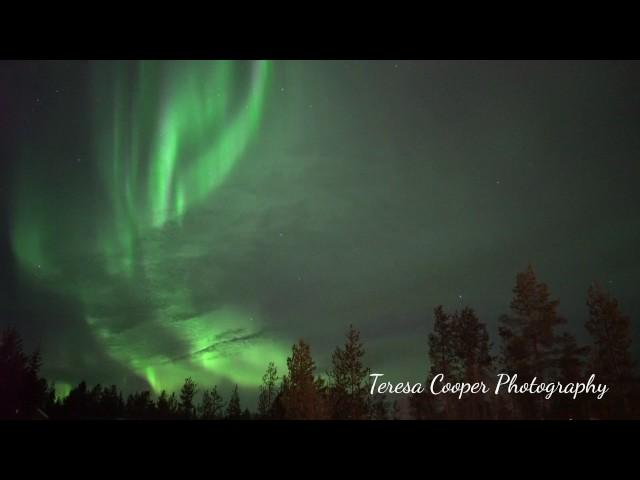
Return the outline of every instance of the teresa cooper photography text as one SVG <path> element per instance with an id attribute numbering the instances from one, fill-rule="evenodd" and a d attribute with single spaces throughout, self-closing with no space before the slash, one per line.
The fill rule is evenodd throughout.
<path id="1" fill-rule="evenodd" d="M 593 394 L 599 401 L 610 390 L 606 384 L 595 384 L 595 374 L 591 375 L 587 382 L 566 383 L 556 382 L 546 383 L 537 381 L 535 376 L 530 382 L 518 383 L 518 374 L 509 375 L 501 372 L 497 377 L 495 387 L 491 388 L 482 381 L 473 383 L 467 382 L 458 382 L 454 383 L 446 382 L 443 374 L 436 375 L 429 384 L 428 392 L 434 395 L 447 394 L 456 394 L 460 400 L 466 394 L 484 394 L 492 392 L 496 395 L 505 393 L 512 394 L 545 394 L 545 399 L 550 399 L 555 393 L 572 395 L 575 400 L 579 394 Z M 420 383 L 401 382 L 397 383 L 378 381 L 385 374 L 373 373 L 370 394 L 422 394 L 428 389 L 424 384 Z"/>

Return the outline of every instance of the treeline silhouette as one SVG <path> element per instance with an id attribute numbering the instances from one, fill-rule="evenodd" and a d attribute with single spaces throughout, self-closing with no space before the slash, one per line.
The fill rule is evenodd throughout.
<path id="1" fill-rule="evenodd" d="M 587 292 L 588 317 L 585 327 L 591 339 L 591 345 L 579 345 L 573 334 L 563 328 L 568 322 L 557 313 L 558 300 L 552 299 L 547 285 L 537 281 L 533 268 L 529 267 L 517 275 L 509 313 L 499 319 L 499 353 L 494 355 L 486 326 L 470 306 L 449 313 L 441 306 L 435 307 L 433 328 L 427 339 L 428 370 L 425 382 L 427 386 L 436 375 L 443 374 L 447 382 L 481 382 L 494 387 L 497 373 L 516 374 L 526 382 L 535 377 L 541 382 L 583 383 L 593 372 L 598 382 L 607 384 L 611 390 L 601 399 L 591 396 L 554 395 L 547 401 L 542 394 L 513 395 L 475 394 L 460 398 L 454 393 L 433 395 L 428 391 L 408 396 L 408 417 L 418 419 L 619 419 L 640 418 L 640 382 L 631 354 L 632 337 L 630 319 L 620 311 L 617 300 L 596 283 Z M 20 336 L 14 328 L 4 328 L 0 337 L 0 419 L 201 419 L 205 420 L 288 419 L 382 420 L 400 417 L 399 403 L 384 395 L 371 394 L 371 371 L 364 363 L 365 352 L 358 330 L 350 325 L 344 345 L 334 350 L 330 369 L 325 376 L 318 375 L 309 345 L 302 339 L 293 345 L 291 354 L 287 359 L 287 371 L 281 378 L 274 363 L 269 363 L 260 385 L 257 412 L 242 409 L 237 384 L 226 402 L 216 387 L 199 386 L 188 377 L 177 394 L 163 391 L 155 398 L 149 390 L 125 395 L 116 385 L 88 387 L 84 380 L 63 398 L 56 396 L 55 385 L 40 376 L 41 358 L 39 353 L 25 354 Z"/>

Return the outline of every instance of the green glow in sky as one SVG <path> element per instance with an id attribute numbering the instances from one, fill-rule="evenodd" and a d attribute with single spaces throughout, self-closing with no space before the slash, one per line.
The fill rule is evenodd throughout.
<path id="1" fill-rule="evenodd" d="M 86 186 L 80 178 L 68 182 L 65 193 L 49 183 L 46 171 L 17 170 L 12 215 L 12 247 L 25 275 L 56 291 L 72 297 L 83 305 L 86 322 L 109 357 L 148 382 L 153 391 L 178 389 L 188 375 L 206 386 L 225 379 L 243 386 L 257 386 L 269 361 L 282 362 L 287 348 L 261 334 L 263 324 L 256 313 L 229 306 L 205 309 L 193 303 L 188 283 L 167 271 L 168 255 L 181 251 L 179 230 L 186 214 L 208 203 L 258 134 L 270 86 L 271 62 L 142 61 L 138 62 L 97 62 L 93 65 L 90 94 L 94 114 L 91 123 L 93 153 L 83 162 L 90 163 L 85 175 L 99 176 L 100 192 Z M 125 328 L 111 306 L 131 302 L 130 315 L 144 309 L 144 315 Z M 24 157 L 47 154 L 25 148 Z M 84 167 L 79 157 L 77 168 Z"/>
<path id="2" fill-rule="evenodd" d="M 102 250 L 122 263 L 109 263 L 110 271 L 131 273 L 136 238 L 150 228 L 161 228 L 171 220 L 179 221 L 186 212 L 204 201 L 224 180 L 258 131 L 266 98 L 271 63 L 265 61 L 253 63 L 248 94 L 235 95 L 234 63 L 226 61 L 216 62 L 139 62 L 135 75 L 125 67 L 114 70 L 111 65 L 98 64 L 96 68 L 96 111 L 101 113 L 96 120 L 97 142 L 96 156 L 102 169 L 112 208 L 112 224 L 105 227 L 109 229 Z M 132 75 L 135 79 L 133 86 L 127 83 Z"/>
<path id="3" fill-rule="evenodd" d="M 69 394 L 72 388 L 70 384 L 62 382 L 60 382 L 55 384 L 55 390 L 56 398 L 58 399 L 62 399 L 66 398 Z"/>

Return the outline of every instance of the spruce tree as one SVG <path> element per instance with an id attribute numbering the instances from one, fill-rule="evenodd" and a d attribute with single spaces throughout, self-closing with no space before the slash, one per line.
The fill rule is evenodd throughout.
<path id="1" fill-rule="evenodd" d="M 216 385 L 210 390 L 204 389 L 200 407 L 200 418 L 208 420 L 214 420 L 222 418 L 223 414 L 224 401 L 218 391 Z"/>
<path id="2" fill-rule="evenodd" d="M 323 383 L 318 379 L 314 378 L 315 364 L 312 358 L 309 345 L 302 339 L 292 346 L 292 356 L 287 358 L 288 373 L 283 379 L 281 400 L 285 418 L 290 419 L 322 419 L 325 415 L 322 395 Z"/>
<path id="3" fill-rule="evenodd" d="M 23 418 L 33 418 L 37 411 L 45 402 L 48 388 L 46 380 L 40 378 L 39 373 L 41 366 L 41 359 L 40 354 L 37 350 L 30 355 L 24 352 L 22 339 L 14 328 L 8 327 L 0 330 L 0 419 Z"/>
<path id="4" fill-rule="evenodd" d="M 472 308 L 466 307 L 460 311 L 456 311 L 452 317 L 451 334 L 453 338 L 455 357 L 455 377 L 464 382 L 472 383 L 483 382 L 490 383 L 489 379 L 492 372 L 493 359 L 490 353 L 491 346 L 489 340 L 489 336 L 485 325 L 480 321 Z M 489 416 L 490 401 L 491 397 L 475 394 L 458 401 L 459 413 L 466 418 L 485 418 Z"/>
<path id="5" fill-rule="evenodd" d="M 459 371 L 457 359 L 452 316 L 446 313 L 442 305 L 438 305 L 434 310 L 434 324 L 432 333 L 429 334 L 429 358 L 431 367 L 427 384 L 431 383 L 435 376 L 443 373 L 445 382 L 455 382 L 459 380 L 459 376 L 457 374 Z M 446 418 L 455 418 L 455 400 L 451 394 L 442 394 L 435 398 L 431 399 L 435 411 Z"/>
<path id="6" fill-rule="evenodd" d="M 638 384 L 633 371 L 634 365 L 631 354 L 632 339 L 630 318 L 621 312 L 617 299 L 597 284 L 593 284 L 588 290 L 587 304 L 589 311 L 589 318 L 586 324 L 586 328 L 593 340 L 593 346 L 590 367 L 593 373 L 597 375 L 599 381 L 607 384 L 611 389 L 603 403 L 607 407 L 604 414 L 610 417 L 623 417 L 630 413 L 631 407 L 629 399 L 634 392 L 634 384 Z"/>
<path id="7" fill-rule="evenodd" d="M 262 384 L 260 388 L 258 403 L 258 413 L 260 417 L 267 418 L 271 416 L 271 410 L 277 395 L 277 382 L 278 378 L 277 369 L 274 362 L 270 362 L 262 379 Z"/>
<path id="8" fill-rule="evenodd" d="M 179 406 L 181 415 L 187 419 L 194 418 L 195 412 L 194 398 L 197 391 L 197 386 L 190 377 L 187 377 L 183 385 L 180 392 L 180 402 Z"/>
<path id="9" fill-rule="evenodd" d="M 363 359 L 365 352 L 360 339 L 360 332 L 350 325 L 347 335 L 347 339 L 344 348 L 337 347 L 332 357 L 332 369 L 329 375 L 331 382 L 330 386 L 331 416 L 336 419 L 363 419 L 366 415 L 367 401 L 370 385 L 370 369 L 364 366 Z"/>
<path id="10" fill-rule="evenodd" d="M 241 418 L 242 412 L 240 404 L 239 394 L 238 389 L 238 385 L 236 384 L 233 390 L 229 401 L 227 406 L 226 413 L 226 419 L 237 420 Z"/>
<path id="11" fill-rule="evenodd" d="M 169 401 L 167 393 L 165 390 L 162 390 L 160 394 L 156 403 L 157 407 L 157 415 L 159 419 L 168 419 L 172 417 L 172 413 L 174 413 L 170 411 Z"/>
<path id="12" fill-rule="evenodd" d="M 573 335 L 568 332 L 565 332 L 558 337 L 557 356 L 557 371 L 558 381 L 563 384 L 574 383 L 578 381 L 586 380 L 585 375 L 586 356 L 590 349 L 588 346 L 580 346 Z M 590 399 L 582 396 L 574 399 L 565 395 L 559 395 L 553 397 L 550 414 L 553 418 L 562 419 L 576 419 L 585 417 Z"/>
<path id="13" fill-rule="evenodd" d="M 538 282 L 533 268 L 530 264 L 525 272 L 518 273 L 511 303 L 511 314 L 501 316 L 499 331 L 502 341 L 502 360 L 504 370 L 508 373 L 517 374 L 519 378 L 531 379 L 536 376 L 539 381 L 554 381 L 554 349 L 558 341 L 555 331 L 556 327 L 567 322 L 557 314 L 558 301 L 551 299 L 547 284 Z M 544 417 L 546 406 L 543 395 L 538 398 L 528 395 L 517 397 L 514 404 L 519 411 L 519 416 L 534 418 Z"/>

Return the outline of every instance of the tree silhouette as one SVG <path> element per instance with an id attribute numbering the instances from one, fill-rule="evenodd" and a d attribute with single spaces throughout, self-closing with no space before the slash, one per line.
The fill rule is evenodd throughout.
<path id="1" fill-rule="evenodd" d="M 56 396 L 55 382 L 51 382 L 48 386 L 46 391 L 44 400 L 43 405 L 44 412 L 46 412 L 46 415 L 51 418 L 60 416 L 60 405 Z"/>
<path id="2" fill-rule="evenodd" d="M 584 368 L 586 364 L 586 356 L 590 349 L 586 346 L 579 346 L 574 336 L 565 331 L 558 339 L 557 365 L 558 373 L 558 380 L 564 384 L 576 382 L 577 379 L 584 378 Z M 553 398 L 550 414 L 551 418 L 565 419 L 569 418 L 571 419 L 584 418 L 587 414 L 586 408 L 587 403 L 581 399 L 574 400 L 573 398 L 561 395 Z"/>
<path id="3" fill-rule="evenodd" d="M 514 296 L 511 305 L 511 315 L 503 315 L 500 320 L 499 334 L 502 339 L 502 361 L 505 370 L 520 377 L 530 378 L 537 377 L 540 381 L 553 377 L 554 359 L 554 347 L 556 343 L 555 328 L 566 321 L 557 314 L 558 300 L 550 300 L 550 294 L 547 285 L 537 281 L 533 268 L 530 264 L 525 272 L 518 273 L 513 291 Z M 517 405 L 521 417 L 538 418 L 545 416 L 545 402 L 531 395 L 517 396 Z"/>
<path id="4" fill-rule="evenodd" d="M 343 349 L 337 347 L 332 356 L 332 369 L 329 373 L 330 382 L 329 395 L 331 406 L 331 417 L 335 419 L 363 419 L 367 414 L 367 406 L 366 402 L 369 389 L 370 369 L 365 367 L 362 360 L 365 353 L 363 346 L 360 340 L 360 332 L 350 325 L 347 335 L 347 340 Z"/>
<path id="5" fill-rule="evenodd" d="M 632 382 L 634 383 L 633 363 L 630 350 L 632 341 L 630 323 L 630 319 L 620 311 L 617 299 L 597 284 L 588 287 L 587 304 L 589 311 L 589 318 L 586 324 L 586 328 L 593 340 L 592 356 L 590 362 L 590 367 L 604 382 L 613 387 L 610 395 L 605 402 L 606 408 L 603 414 L 609 417 L 623 417 L 630 412 L 629 396 L 633 393 Z"/>
<path id="6" fill-rule="evenodd" d="M 172 412 L 169 403 L 169 399 L 166 390 L 162 390 L 160 394 L 156 403 L 156 412 L 159 419 L 167 419 L 172 418 L 175 412 Z"/>
<path id="7" fill-rule="evenodd" d="M 64 399 L 63 408 L 65 416 L 72 418 L 88 418 L 89 414 L 89 397 L 87 385 L 85 381 L 81 381 L 76 388 L 71 389 L 68 396 Z"/>
<path id="8" fill-rule="evenodd" d="M 180 405 L 175 392 L 172 392 L 168 399 L 168 413 L 169 411 L 170 418 L 178 418 L 180 414 Z"/>
<path id="9" fill-rule="evenodd" d="M 128 418 L 137 419 L 150 419 L 156 417 L 156 407 L 151 395 L 151 391 L 142 391 L 129 395 L 126 405 L 126 414 Z"/>
<path id="10" fill-rule="evenodd" d="M 102 394 L 100 399 L 100 403 L 98 416 L 105 418 L 120 418 L 124 416 L 125 406 L 121 395 L 118 391 L 116 385 L 113 385 L 109 388 L 102 389 Z"/>
<path id="11" fill-rule="evenodd" d="M 377 393 L 368 397 L 368 419 L 373 420 L 389 420 L 389 407 L 386 395 Z"/>
<path id="12" fill-rule="evenodd" d="M 87 398 L 87 415 L 91 418 L 95 418 L 100 416 L 100 403 L 103 392 L 102 387 L 99 383 L 92 388 L 88 391 Z"/>
<path id="13" fill-rule="evenodd" d="M 325 415 L 323 397 L 323 381 L 314 378 L 315 364 L 311 356 L 309 345 L 301 339 L 298 343 L 293 345 L 291 357 L 287 357 L 288 374 L 283 378 L 281 399 L 285 418 L 290 419 L 322 419 Z"/>
<path id="14" fill-rule="evenodd" d="M 433 332 L 429 334 L 429 358 L 431 366 L 427 383 L 430 383 L 436 375 L 442 374 L 447 381 L 457 381 L 458 365 L 459 359 L 457 355 L 453 321 L 453 317 L 445 312 L 443 306 L 439 305 L 434 310 L 434 323 Z M 450 394 L 443 394 L 432 400 L 434 410 L 446 418 L 454 418 L 455 401 Z"/>
<path id="15" fill-rule="evenodd" d="M 222 414 L 224 402 L 217 390 L 217 386 L 215 386 L 210 390 L 205 389 L 203 392 L 200 408 L 200 418 L 207 420 L 214 420 L 222 418 Z"/>
<path id="16" fill-rule="evenodd" d="M 445 382 L 466 382 L 471 383 L 488 382 L 492 370 L 493 358 L 490 354 L 491 346 L 486 326 L 480 322 L 472 308 L 466 307 L 450 315 L 440 304 L 434 310 L 434 322 L 433 329 L 428 338 L 429 348 L 428 352 L 430 368 L 426 384 L 430 384 L 436 375 L 443 374 Z M 414 417 L 419 419 L 432 418 L 486 418 L 490 416 L 490 397 L 483 397 L 477 394 L 461 400 L 453 394 L 443 393 L 436 397 L 431 394 L 427 386 L 425 392 L 415 394 L 410 397 L 410 406 Z"/>
<path id="17" fill-rule="evenodd" d="M 260 386 L 258 404 L 258 413 L 260 417 L 265 418 L 272 416 L 272 407 L 277 394 L 277 382 L 278 378 L 277 369 L 274 362 L 270 362 L 262 379 L 262 385 Z"/>
<path id="18" fill-rule="evenodd" d="M 452 317 L 451 332 L 454 349 L 457 360 L 453 362 L 456 370 L 454 377 L 464 382 L 472 383 L 483 382 L 489 383 L 493 362 L 493 358 L 490 354 L 491 347 L 487 330 L 485 325 L 479 321 L 473 309 L 466 306 L 461 312 L 456 311 Z M 488 398 L 475 394 L 458 401 L 458 408 L 459 416 L 466 418 L 487 418 L 489 414 Z"/>
<path id="19" fill-rule="evenodd" d="M 48 387 L 46 380 L 39 377 L 41 362 L 40 354 L 37 350 L 28 356 L 24 351 L 22 339 L 14 328 L 8 327 L 0 331 L 0 418 L 33 418 L 36 414 L 38 409 L 46 399 Z"/>
<path id="20" fill-rule="evenodd" d="M 226 419 L 236 420 L 240 419 L 242 414 L 238 390 L 238 385 L 236 384 L 233 390 L 229 401 L 227 406 L 226 413 Z"/>
<path id="21" fill-rule="evenodd" d="M 163 390 L 155 401 L 151 391 L 129 392 L 125 403 L 122 391 L 115 385 L 90 387 L 82 380 L 64 399 L 56 396 L 56 385 L 39 376 L 42 362 L 38 351 L 26 355 L 20 337 L 14 328 L 0 330 L 0 418 L 57 418 L 80 419 L 103 418 L 156 419 L 245 419 L 258 418 L 281 419 L 397 419 L 401 417 L 399 397 L 387 398 L 384 394 L 370 393 L 370 371 L 363 363 L 365 352 L 358 329 L 350 324 L 344 344 L 333 351 L 327 384 L 315 374 L 316 367 L 309 345 L 302 339 L 292 346 L 292 353 L 287 359 L 287 373 L 278 386 L 278 371 L 273 361 L 268 364 L 259 391 L 257 415 L 252 415 L 247 407 L 242 411 L 237 384 L 226 406 L 216 387 L 204 390 L 197 408 L 194 402 L 198 389 L 191 377 L 185 379 L 178 395 Z M 602 400 L 583 395 L 574 400 L 572 395 L 557 394 L 549 401 L 542 395 L 487 395 L 474 394 L 458 399 L 457 392 L 433 396 L 428 392 L 410 396 L 411 413 L 415 419 L 500 418 L 637 418 L 640 414 L 640 383 L 631 354 L 632 334 L 630 318 L 622 313 L 616 299 L 596 283 L 587 292 L 588 319 L 585 325 L 593 345 L 580 345 L 572 332 L 555 332 L 566 321 L 557 314 L 558 300 L 552 300 L 547 286 L 537 280 L 532 267 L 528 266 L 527 270 L 517 274 L 510 314 L 500 317 L 499 332 L 501 341 L 500 372 L 518 375 L 523 382 L 537 376 L 537 382 L 559 382 L 564 385 L 587 380 L 592 373 L 598 376 L 596 382 L 607 384 L 610 389 Z M 427 385 L 437 374 L 443 374 L 447 382 L 484 383 L 491 386 L 496 368 L 488 331 L 471 306 L 449 313 L 440 305 L 434 309 L 433 327 L 428 336 L 428 362 Z"/>
<path id="22" fill-rule="evenodd" d="M 181 416 L 186 419 L 190 419 L 195 417 L 195 413 L 194 398 L 197 391 L 197 386 L 189 376 L 185 381 L 180 392 L 180 400 L 179 407 Z"/>

